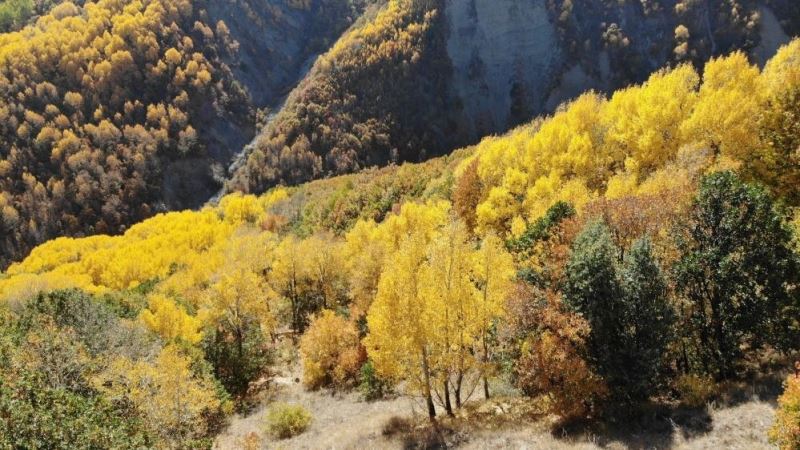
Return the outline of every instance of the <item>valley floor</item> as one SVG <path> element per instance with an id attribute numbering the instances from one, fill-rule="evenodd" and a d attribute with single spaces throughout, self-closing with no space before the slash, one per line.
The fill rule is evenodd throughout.
<path id="1" fill-rule="evenodd" d="M 693 411 L 655 411 L 632 427 L 624 421 L 615 425 L 603 425 L 591 431 L 553 433 L 546 418 L 503 420 L 491 415 L 514 407 L 515 398 L 505 402 L 501 398 L 482 405 L 475 402 L 467 408 L 466 418 L 442 422 L 445 447 L 474 450 L 485 449 L 544 449 L 562 450 L 619 449 L 736 449 L 747 450 L 772 449 L 767 440 L 767 433 L 774 419 L 775 397 L 771 392 L 753 388 L 748 392 L 739 392 L 737 401 Z M 235 416 L 226 431 L 217 438 L 215 450 L 244 449 L 246 435 L 257 436 L 255 448 L 318 449 L 391 449 L 426 448 L 425 442 L 431 442 L 430 436 L 422 437 L 425 433 L 399 434 L 388 437 L 383 434 L 384 426 L 392 417 L 411 418 L 424 411 L 415 399 L 402 396 L 375 402 L 364 402 L 358 392 L 334 393 L 324 390 L 310 393 L 304 390 L 296 372 L 273 378 L 270 393 L 259 406 L 246 416 Z M 313 415 L 313 422 L 306 432 L 293 438 L 279 441 L 273 440 L 264 433 L 263 426 L 269 402 L 280 401 L 304 405 Z"/>

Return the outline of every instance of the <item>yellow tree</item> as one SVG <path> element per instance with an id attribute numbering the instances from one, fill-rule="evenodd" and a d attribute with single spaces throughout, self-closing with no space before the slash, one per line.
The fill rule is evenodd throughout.
<path id="1" fill-rule="evenodd" d="M 789 376 L 785 383 L 785 391 L 778 400 L 778 408 L 775 421 L 769 433 L 770 441 L 782 450 L 795 450 L 800 448 L 800 377 L 797 373 L 800 369 L 800 363 L 796 363 L 796 373 Z"/>
<path id="2" fill-rule="evenodd" d="M 449 203 L 441 201 L 421 204 L 415 203 L 405 203 L 398 213 L 389 215 L 382 223 L 378 224 L 371 220 L 358 222 L 346 236 L 342 251 L 345 265 L 347 267 L 350 295 L 354 303 L 353 313 L 357 316 L 366 313 L 376 293 L 379 280 L 384 267 L 399 247 L 403 239 L 411 234 L 417 234 L 427 244 L 434 236 L 442 225 L 446 223 L 450 207 Z"/>
<path id="3" fill-rule="evenodd" d="M 376 294 L 379 281 L 386 257 L 390 254 L 387 243 L 381 237 L 380 228 L 373 220 L 357 222 L 353 228 L 347 233 L 343 247 L 344 263 L 346 268 L 351 300 L 351 317 L 358 318 L 365 316 Z"/>
<path id="4" fill-rule="evenodd" d="M 385 268 L 379 281 L 377 294 L 366 318 L 370 332 L 364 343 L 378 373 L 392 380 L 405 380 L 426 399 L 430 416 L 435 417 L 434 392 L 449 415 L 453 413 L 452 395 L 458 408 L 464 399 L 462 393 L 474 391 L 466 388 L 472 378 L 476 383 L 481 375 L 486 375 L 484 362 L 488 353 L 488 334 L 494 320 L 503 314 L 502 303 L 514 274 L 512 262 L 498 237 L 489 238 L 480 250 L 476 250 L 463 223 L 452 220 L 429 240 L 419 232 L 406 236 L 391 260 L 395 263 Z"/>
<path id="5" fill-rule="evenodd" d="M 758 68 L 750 64 L 743 53 L 737 52 L 725 57 L 714 59 L 706 64 L 697 103 L 691 114 L 681 127 L 685 142 L 697 142 L 709 146 L 715 153 L 741 161 L 746 161 L 749 153 L 757 149 L 759 145 L 759 136 L 756 117 L 758 116 L 764 97 L 764 91 Z"/>
<path id="6" fill-rule="evenodd" d="M 418 232 L 403 238 L 399 251 L 394 255 L 392 268 L 384 272 L 379 281 L 377 295 L 368 312 L 367 321 L 371 333 L 365 339 L 365 345 L 378 373 L 387 379 L 396 381 L 404 379 L 408 381 L 411 388 L 419 391 L 425 399 L 429 416 L 432 420 L 436 414 L 432 393 L 432 366 L 433 336 L 431 324 L 436 321 L 423 296 L 420 269 L 425 262 L 426 250 L 425 239 Z"/>
<path id="7" fill-rule="evenodd" d="M 93 381 L 95 387 L 113 401 L 126 401 L 131 403 L 141 414 L 147 427 L 165 443 L 164 448 L 181 448 L 199 444 L 195 439 L 206 438 L 210 431 L 207 418 L 218 412 L 222 404 L 216 393 L 214 383 L 208 378 L 194 374 L 191 367 L 192 360 L 182 354 L 176 345 L 170 345 L 162 349 L 154 361 L 150 362 L 144 360 L 134 361 L 124 357 L 116 357 Z"/>
<path id="8" fill-rule="evenodd" d="M 144 324 L 167 342 L 182 341 L 191 344 L 197 344 L 202 338 L 201 329 L 202 325 L 199 319 L 189 314 L 173 300 L 162 294 L 153 294 L 148 300 L 148 308 L 142 311 L 139 317 Z"/>
<path id="9" fill-rule="evenodd" d="M 779 49 L 775 56 L 768 62 L 764 68 L 762 75 L 764 86 L 769 96 L 774 97 L 778 97 L 796 87 L 800 84 L 800 39 L 796 39 Z"/>
<path id="10" fill-rule="evenodd" d="M 800 139 L 800 135 L 797 117 L 800 112 L 800 40 L 796 40 L 781 49 L 765 67 L 762 77 L 769 96 L 759 118 L 759 123 L 763 144 L 760 152 L 751 156 L 747 169 L 759 180 L 769 185 L 777 195 L 785 198 L 790 205 L 797 206 L 800 202 Z"/>
<path id="11" fill-rule="evenodd" d="M 274 260 L 269 277 L 270 283 L 277 293 L 289 301 L 291 313 L 291 325 L 295 333 L 299 333 L 305 328 L 306 313 L 315 308 L 307 302 L 308 265 L 304 258 L 304 252 L 309 247 L 303 247 L 300 240 L 291 235 L 284 238 L 276 248 L 273 255 Z"/>
<path id="12" fill-rule="evenodd" d="M 425 325 L 429 328 L 430 345 L 434 350 L 430 352 L 434 367 L 439 379 L 441 390 L 439 396 L 448 414 L 453 415 L 450 393 L 452 388 L 457 407 L 461 407 L 462 397 L 462 386 L 468 373 L 476 367 L 473 349 L 481 324 L 478 320 L 478 291 L 470 278 L 473 249 L 465 226 L 460 222 L 454 221 L 444 227 L 441 233 L 429 244 L 427 261 L 421 266 L 420 281 L 421 300 L 432 320 Z"/>
<path id="13" fill-rule="evenodd" d="M 267 338 L 273 330 L 275 322 L 269 305 L 275 294 L 266 284 L 262 275 L 255 273 L 247 267 L 235 267 L 227 272 L 221 274 L 206 292 L 204 304 L 199 313 L 201 320 L 207 325 L 210 339 L 206 347 L 206 352 L 215 369 L 216 375 L 233 395 L 240 395 L 246 393 L 250 382 L 258 378 L 263 372 L 268 359 Z"/>
<path id="14" fill-rule="evenodd" d="M 472 276 L 478 290 L 477 318 L 479 325 L 479 333 L 478 337 L 482 353 L 482 362 L 483 386 L 485 398 L 489 398 L 488 378 L 493 372 L 491 365 L 490 332 L 494 323 L 505 315 L 505 303 L 510 292 L 513 288 L 513 284 L 516 273 L 513 258 L 506 250 L 503 241 L 493 234 L 489 234 L 483 240 L 479 249 L 473 255 L 473 271 Z"/>
<path id="15" fill-rule="evenodd" d="M 306 272 L 310 286 L 320 308 L 333 308 L 341 301 L 345 290 L 344 271 L 344 264 L 341 244 L 331 233 L 315 234 L 301 242 L 299 248 L 299 253 L 306 268 Z"/>
<path id="16" fill-rule="evenodd" d="M 314 389 L 325 386 L 342 386 L 357 379 L 358 373 L 366 357 L 364 350 L 360 342 L 358 329 L 355 323 L 346 319 L 330 310 L 325 310 L 312 321 L 308 329 L 301 339 L 299 348 L 303 366 L 303 383 L 307 388 Z"/>
<path id="17" fill-rule="evenodd" d="M 643 173 L 636 174 L 641 177 L 662 166 L 676 155 L 681 143 L 680 126 L 683 121 L 696 102 L 699 77 L 691 65 L 682 65 L 675 69 L 654 74 L 644 85 L 616 92 L 604 108 L 602 118 L 606 132 L 604 144 L 609 148 L 605 153 L 616 154 L 616 161 L 622 161 L 626 158 L 632 158 L 636 161 L 635 167 Z"/>
<path id="18" fill-rule="evenodd" d="M 237 268 L 228 273 L 223 274 L 208 290 L 205 304 L 202 313 L 206 323 L 216 323 L 230 328 L 236 336 L 238 346 L 242 342 L 246 327 L 256 325 L 264 334 L 268 334 L 273 330 L 275 322 L 269 304 L 274 295 L 261 276 L 245 268 Z"/>

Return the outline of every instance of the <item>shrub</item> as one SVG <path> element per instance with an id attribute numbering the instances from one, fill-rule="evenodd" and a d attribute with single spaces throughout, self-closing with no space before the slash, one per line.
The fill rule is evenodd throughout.
<path id="1" fill-rule="evenodd" d="M 313 389 L 329 386 L 342 386 L 356 381 L 359 371 L 366 358 L 364 350 L 360 343 L 358 330 L 355 324 L 329 310 L 327 310 L 313 320 L 300 342 L 300 352 L 304 368 L 304 385 L 308 388 Z"/>
<path id="2" fill-rule="evenodd" d="M 311 415 L 306 409 L 299 405 L 294 405 L 283 403 L 276 403 L 270 409 L 267 416 L 266 426 L 269 434 L 278 439 L 286 439 L 300 434 L 306 430 L 310 424 L 312 419 Z"/>
<path id="3" fill-rule="evenodd" d="M 408 419 L 401 417 L 397 416 L 393 416 L 387 420 L 382 429 L 382 434 L 388 437 L 409 432 L 413 427 L 412 422 Z"/>
<path id="4" fill-rule="evenodd" d="M 793 375 L 787 379 L 785 391 L 778 401 L 778 408 L 775 423 L 770 431 L 769 436 L 771 443 L 778 446 L 782 450 L 796 450 L 800 449 L 800 377 Z"/>
<path id="5" fill-rule="evenodd" d="M 682 403 L 687 406 L 692 407 L 699 407 L 703 406 L 717 394 L 717 387 L 712 378 L 693 374 L 680 376 L 676 381 L 676 388 Z"/>
<path id="6" fill-rule="evenodd" d="M 586 339 L 589 333 L 589 325 L 581 317 L 566 310 L 557 296 L 551 293 L 539 294 L 534 293 L 535 297 L 528 299 L 540 305 L 528 312 L 530 320 L 539 328 L 528 332 L 527 337 L 522 341 L 520 355 L 514 365 L 515 385 L 530 397 L 546 396 L 550 401 L 550 411 L 564 419 L 573 419 L 584 417 L 590 413 L 594 405 L 607 394 L 607 387 L 601 378 L 594 373 L 584 356 L 586 352 Z M 546 295 L 543 299 L 537 295 Z"/>
<path id="7" fill-rule="evenodd" d="M 389 387 L 385 381 L 381 378 L 378 375 L 371 360 L 369 360 L 361 367 L 361 381 L 359 388 L 366 401 L 370 401 L 380 399 L 385 395 Z"/>

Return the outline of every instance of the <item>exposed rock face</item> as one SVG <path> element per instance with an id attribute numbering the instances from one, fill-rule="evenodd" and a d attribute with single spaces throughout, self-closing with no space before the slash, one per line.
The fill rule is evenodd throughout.
<path id="1" fill-rule="evenodd" d="M 237 80 L 246 88 L 256 108 L 275 107 L 297 85 L 318 55 L 327 49 L 360 13 L 360 9 L 347 0 L 314 0 L 304 1 L 282 0 L 234 0 L 230 1 L 208 1 L 207 11 L 213 22 L 223 20 L 230 31 L 230 35 L 239 45 L 239 50 L 236 58 L 229 58 L 228 62 Z"/>
<path id="2" fill-rule="evenodd" d="M 772 9 L 763 5 L 759 7 L 760 21 L 760 44 L 753 50 L 752 55 L 755 60 L 761 67 L 772 57 L 781 46 L 787 43 L 791 40 L 790 36 L 785 32 Z"/>
<path id="3" fill-rule="evenodd" d="M 543 0 L 446 0 L 445 7 L 448 28 L 447 51 L 453 68 L 452 92 L 463 106 L 464 128 L 473 139 L 504 131 L 539 114 L 551 113 L 559 104 L 589 90 L 608 92 L 629 84 L 644 81 L 654 70 L 683 61 L 691 61 L 700 65 L 710 57 L 738 49 L 746 50 L 756 62 L 762 64 L 790 39 L 782 27 L 796 25 L 791 21 L 779 21 L 768 2 L 746 2 L 735 14 L 728 11 L 723 3 L 714 1 L 694 2 L 683 11 L 676 1 L 648 2 L 619 2 L 615 4 L 586 0 L 563 1 Z M 686 55 L 678 55 L 675 48 L 682 43 L 674 34 L 679 25 L 687 26 Z"/>
<path id="4" fill-rule="evenodd" d="M 171 164 L 164 172 L 163 195 L 165 209 L 178 209 L 199 207 L 218 191 L 224 179 L 224 170 L 253 138 L 257 131 L 255 110 L 262 109 L 270 112 L 280 108 L 283 100 L 301 81 L 319 54 L 327 50 L 360 14 L 362 2 L 349 0 L 208 0 L 200 4 L 212 24 L 223 22 L 228 31 L 230 42 L 237 50 L 223 58 L 234 78 L 248 94 L 250 103 L 239 107 L 250 112 L 251 121 L 214 120 L 209 116 L 209 126 L 200 131 L 209 148 L 206 157 L 187 163 L 179 161 Z"/>
<path id="5" fill-rule="evenodd" d="M 445 9 L 449 31 L 447 49 L 453 68 L 453 90 L 463 105 L 468 128 L 475 137 L 505 129 L 509 123 L 523 121 L 542 109 L 547 99 L 547 88 L 553 85 L 556 75 L 563 65 L 564 53 L 559 42 L 556 27 L 551 23 L 543 0 L 448 0 Z"/>

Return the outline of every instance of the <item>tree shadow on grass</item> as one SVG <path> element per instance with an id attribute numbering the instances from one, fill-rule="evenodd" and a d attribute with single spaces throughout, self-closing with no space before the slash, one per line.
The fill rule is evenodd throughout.
<path id="1" fill-rule="evenodd" d="M 723 383 L 720 393 L 707 405 L 695 408 L 680 405 L 676 403 L 651 403 L 635 406 L 616 406 L 608 408 L 602 417 L 594 420 L 580 420 L 558 424 L 551 432 L 554 437 L 561 440 L 575 442 L 592 442 L 600 446 L 606 446 L 613 442 L 621 443 L 628 449 L 672 449 L 679 439 L 683 441 L 697 439 L 715 429 L 711 412 L 712 408 L 731 408 L 753 401 L 767 402 L 775 406 L 782 389 L 783 377 L 779 374 L 753 376 L 750 379 Z"/>
<path id="2" fill-rule="evenodd" d="M 592 442 L 599 446 L 606 446 L 614 442 L 618 442 L 631 449 L 668 449 L 673 447 L 678 432 L 686 439 L 692 439 L 710 432 L 713 428 L 712 418 L 707 408 L 688 408 L 657 404 L 647 404 L 635 407 L 615 407 L 607 411 L 601 419 L 589 420 L 577 420 L 560 423 L 552 429 L 552 435 L 557 439 L 574 442 Z"/>

